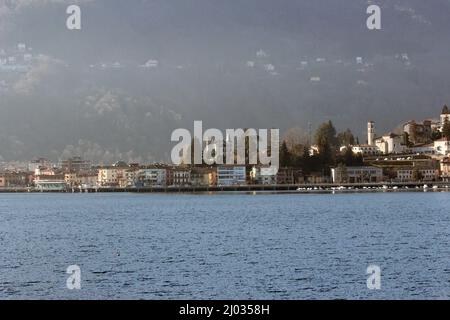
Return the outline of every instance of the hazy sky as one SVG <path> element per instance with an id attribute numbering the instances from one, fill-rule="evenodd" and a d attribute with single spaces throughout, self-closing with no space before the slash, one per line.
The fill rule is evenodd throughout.
<path id="1" fill-rule="evenodd" d="M 26 159 L 38 156 L 59 157 L 80 154 L 93 160 L 111 161 L 116 159 L 150 161 L 167 159 L 171 148 L 170 133 L 177 127 L 192 128 L 194 120 L 203 120 L 206 127 L 231 128 L 246 127 L 287 129 L 293 127 L 307 128 L 309 121 L 314 126 L 331 118 L 340 131 L 350 127 L 364 142 L 367 119 L 376 121 L 377 133 L 381 134 L 408 120 L 437 117 L 444 103 L 450 103 L 450 0 L 383 0 L 375 1 L 297 0 L 128 0 L 0 0 L 0 87 L 0 159 Z M 66 7 L 77 2 L 82 10 L 82 31 L 69 31 L 66 27 Z M 382 7 L 382 31 L 369 31 L 366 26 L 366 10 L 371 2 Z M 27 45 L 18 50 L 18 42 Z"/>

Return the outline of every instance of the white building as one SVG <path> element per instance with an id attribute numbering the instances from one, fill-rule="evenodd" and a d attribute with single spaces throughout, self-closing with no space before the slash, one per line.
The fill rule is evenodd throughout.
<path id="1" fill-rule="evenodd" d="M 129 165 L 122 161 L 120 161 L 111 166 L 102 167 L 98 169 L 98 179 L 97 184 L 101 187 L 122 187 L 120 188 L 131 186 L 132 184 L 129 179 L 133 179 L 134 175 L 135 168 L 131 168 Z"/>
<path id="2" fill-rule="evenodd" d="M 218 186 L 225 186 L 242 185 L 246 185 L 246 166 L 218 166 L 217 169 L 217 182 Z"/>
<path id="3" fill-rule="evenodd" d="M 434 149 L 436 153 L 442 155 L 446 155 L 450 154 L 450 141 L 446 138 L 442 138 L 440 139 L 435 141 L 434 144 Z"/>
<path id="4" fill-rule="evenodd" d="M 402 153 L 406 152 L 407 151 L 407 147 L 404 143 L 404 137 L 393 133 L 389 133 L 389 134 L 383 136 L 379 138 L 375 139 L 375 144 L 383 154 Z"/>
<path id="5" fill-rule="evenodd" d="M 380 150 L 377 146 L 367 145 L 354 145 L 356 146 L 352 146 L 352 152 L 355 154 L 360 154 L 364 156 L 378 155 L 382 153 L 381 152 Z"/>
<path id="6" fill-rule="evenodd" d="M 110 166 L 108 167 L 103 167 L 99 169 L 98 174 L 98 184 L 99 186 L 108 187 L 113 187 L 119 186 L 121 180 L 125 178 L 128 167 L 120 167 Z"/>

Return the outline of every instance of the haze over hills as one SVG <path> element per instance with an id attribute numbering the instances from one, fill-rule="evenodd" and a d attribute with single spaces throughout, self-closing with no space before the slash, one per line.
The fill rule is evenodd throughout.
<path id="1" fill-rule="evenodd" d="M 134 0 L 130 1 L 108 0 L 0 0 L 0 59 L 8 60 L 0 69 L 0 160 L 27 159 L 38 156 L 47 156 L 53 159 L 75 155 L 106 163 L 121 159 L 129 161 L 168 161 L 171 148 L 170 133 L 177 127 L 192 129 L 194 120 L 203 120 L 205 127 L 230 128 L 246 127 L 286 129 L 299 126 L 306 129 L 309 121 L 315 126 L 330 118 L 341 131 L 349 127 L 364 141 L 366 120 L 376 120 L 378 134 L 393 129 L 403 121 L 438 116 L 443 104 L 450 103 L 450 40 L 450 1 L 390 0 L 372 1 L 382 7 L 382 31 L 369 31 L 366 27 L 368 1 L 300 0 L 239 0 L 231 1 L 209 0 Z M 82 9 L 82 31 L 68 31 L 65 27 L 66 5 L 79 2 Z M 18 49 L 17 43 L 26 44 L 26 48 Z M 27 61 L 20 61 L 25 54 L 29 55 Z"/>

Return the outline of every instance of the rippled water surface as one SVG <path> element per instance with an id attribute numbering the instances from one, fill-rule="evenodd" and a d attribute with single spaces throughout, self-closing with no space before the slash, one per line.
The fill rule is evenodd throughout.
<path id="1" fill-rule="evenodd" d="M 109 298 L 116 299 L 380 299 L 446 299 L 450 297 L 450 193 L 378 193 L 373 194 L 317 195 L 146 195 L 124 194 L 0 194 L 0 298 L 91 299 Z M 66 268 L 70 265 L 80 265 L 82 274 L 82 290 L 74 291 L 66 289 Z M 366 269 L 372 263 L 382 268 L 382 288 L 378 291 L 368 291 Z"/>

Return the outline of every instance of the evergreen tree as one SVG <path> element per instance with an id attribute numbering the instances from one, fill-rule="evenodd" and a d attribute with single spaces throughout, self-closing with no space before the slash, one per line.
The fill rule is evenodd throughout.
<path id="1" fill-rule="evenodd" d="M 450 122 L 448 117 L 446 117 L 443 125 L 442 132 L 443 137 L 447 138 L 445 139 L 450 139 Z"/>
<path id="2" fill-rule="evenodd" d="M 285 142 L 284 140 L 280 148 L 280 165 L 283 167 L 287 167 L 291 166 L 292 157 L 287 146 L 286 140 Z"/>
<path id="3" fill-rule="evenodd" d="M 322 168 L 324 172 L 328 172 L 329 167 L 334 164 L 336 153 L 337 148 L 337 144 L 336 130 L 333 125 L 331 121 L 322 124 L 317 130 L 315 136 L 315 140 L 319 150 L 319 156 L 321 160 L 323 168 Z"/>

